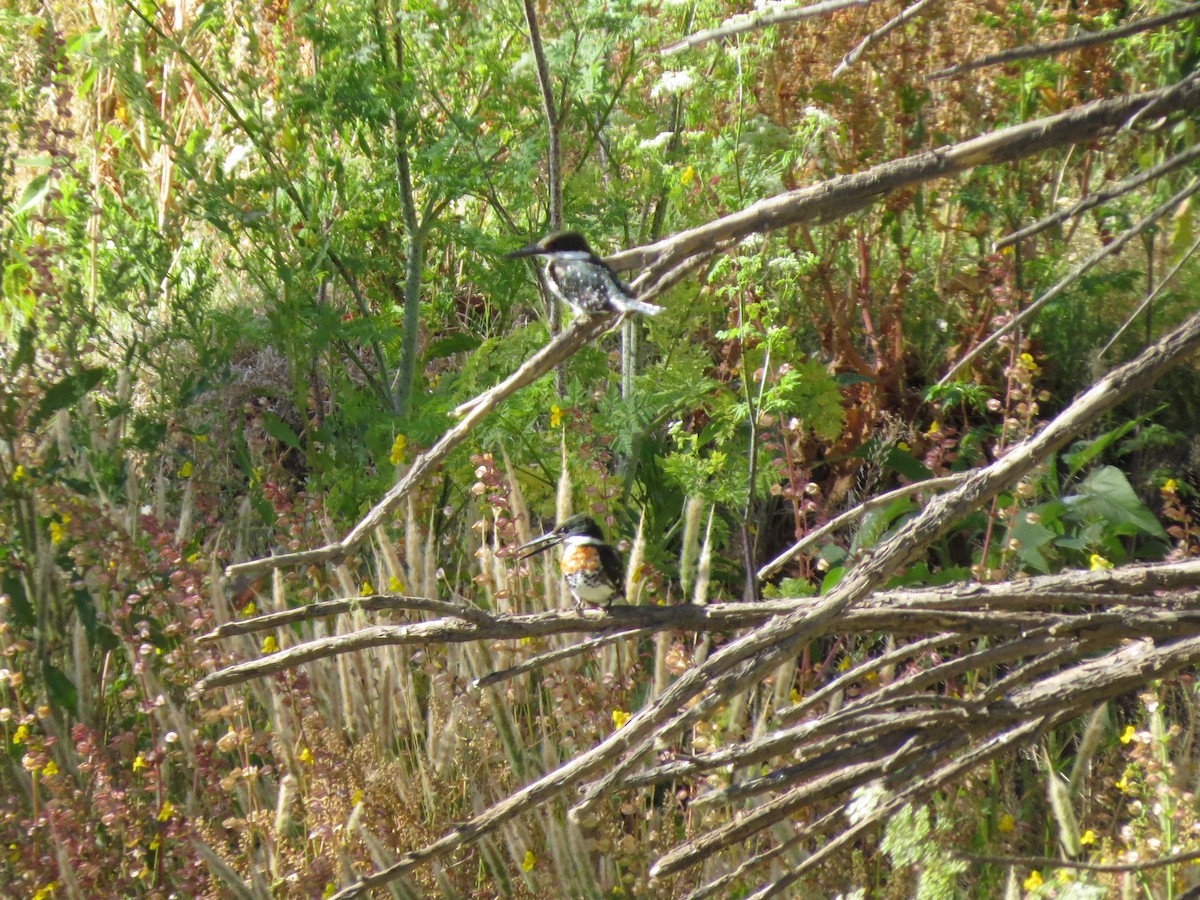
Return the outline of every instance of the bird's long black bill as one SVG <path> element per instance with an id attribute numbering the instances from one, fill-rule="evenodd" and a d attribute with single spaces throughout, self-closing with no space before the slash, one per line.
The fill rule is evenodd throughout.
<path id="1" fill-rule="evenodd" d="M 558 544 L 563 540 L 563 536 L 552 533 L 547 533 L 524 544 L 517 548 L 516 553 L 516 559 L 521 560 L 544 551 Z"/>
<path id="2" fill-rule="evenodd" d="M 544 251 L 535 243 L 504 254 L 503 259 L 514 259 L 534 256 Z"/>

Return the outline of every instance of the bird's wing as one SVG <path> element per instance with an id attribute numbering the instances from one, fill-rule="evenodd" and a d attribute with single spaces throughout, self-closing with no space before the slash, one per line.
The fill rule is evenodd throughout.
<path id="1" fill-rule="evenodd" d="M 625 584 L 625 569 L 619 553 L 608 544 L 598 545 L 599 560 L 605 575 L 615 588 L 615 593 L 621 597 L 625 596 L 624 588 Z"/>

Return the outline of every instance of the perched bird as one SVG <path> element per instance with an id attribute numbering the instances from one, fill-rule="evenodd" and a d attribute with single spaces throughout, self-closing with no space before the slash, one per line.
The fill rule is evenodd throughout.
<path id="1" fill-rule="evenodd" d="M 574 515 L 551 531 L 519 547 L 517 559 L 521 560 L 561 544 L 560 570 L 566 581 L 577 609 L 585 605 L 609 607 L 615 598 L 624 596 L 623 582 L 624 574 L 622 562 L 616 549 L 605 542 L 603 533 L 596 521 L 585 515 Z"/>
<path id="2" fill-rule="evenodd" d="M 545 257 L 545 277 L 549 288 L 556 298 L 579 313 L 587 315 L 634 312 L 655 315 L 662 311 L 663 307 L 638 300 L 631 290 L 606 263 L 593 253 L 581 234 L 569 231 L 552 233 L 535 243 L 506 254 L 507 259 L 540 256 Z"/>

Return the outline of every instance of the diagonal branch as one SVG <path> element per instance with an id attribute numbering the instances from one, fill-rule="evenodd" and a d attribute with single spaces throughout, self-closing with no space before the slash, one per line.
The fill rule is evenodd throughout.
<path id="1" fill-rule="evenodd" d="M 833 13 L 844 9 L 871 5 L 876 0 L 827 0 L 797 9 L 789 9 L 753 16 L 743 15 L 734 17 L 720 27 L 700 31 L 662 49 L 662 56 L 669 56 L 690 48 L 701 46 L 706 43 L 774 25 L 789 23 Z"/>
<path id="2" fill-rule="evenodd" d="M 1114 199 L 1191 162 L 1200 157 L 1200 145 L 1195 145 L 1175 155 L 1152 167 L 1092 193 L 1064 209 L 1057 211 L 1034 223 L 1008 235 L 996 243 L 996 250 L 1015 244 L 1079 214 Z"/>
<path id="3" fill-rule="evenodd" d="M 979 59 L 955 65 L 930 73 L 929 79 L 942 79 L 994 65 L 1054 55 L 1108 43 L 1129 36 L 1168 25 L 1178 21 L 1200 15 L 1200 3 L 1193 3 L 1168 13 L 1143 19 L 1114 28 L 1051 42 L 1023 46 L 987 55 Z"/>
<path id="4" fill-rule="evenodd" d="M 548 372 L 607 329 L 612 322 L 608 317 L 581 317 L 574 320 L 545 347 L 532 356 L 505 380 L 456 410 L 463 418 L 445 433 L 429 450 L 417 457 L 407 472 L 345 537 L 320 548 L 258 559 L 232 565 L 226 569 L 226 577 L 253 577 L 263 572 L 278 568 L 326 562 L 343 558 L 357 549 L 399 503 L 470 434 L 473 429 L 504 400 Z"/>
<path id="5" fill-rule="evenodd" d="M 1040 310 L 1099 262 L 1119 252 L 1129 241 L 1153 225 L 1200 189 L 1200 178 L 1193 178 L 1184 188 L 1177 192 L 1112 241 L 1098 249 L 1066 275 L 959 359 L 936 384 L 940 388 L 951 381 L 955 375 L 986 350 Z"/>
<path id="6" fill-rule="evenodd" d="M 977 166 L 1010 161 L 1069 144 L 1092 141 L 1124 125 L 1143 110 L 1153 105 L 1156 116 L 1200 108 L 1200 82 L 1190 79 L 1164 88 L 1081 105 L 1062 113 L 988 133 L 942 148 L 931 150 L 771 197 L 701 226 L 611 256 L 606 260 L 615 270 L 648 269 L 633 286 L 653 285 L 664 273 L 690 257 L 739 240 L 751 234 L 799 224 L 843 218 L 896 190 L 961 173 Z"/>
<path id="7" fill-rule="evenodd" d="M 917 15 L 926 7 L 937 0 L 918 0 L 881 26 L 864 37 L 850 52 L 846 54 L 830 75 L 830 79 L 837 79 L 843 74 L 871 47 L 892 31 L 899 27 Z"/>

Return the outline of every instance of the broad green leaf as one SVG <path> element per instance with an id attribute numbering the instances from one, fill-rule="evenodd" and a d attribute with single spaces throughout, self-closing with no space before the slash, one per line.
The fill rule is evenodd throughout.
<path id="1" fill-rule="evenodd" d="M 50 188 L 50 173 L 48 172 L 37 176 L 30 181 L 13 211 L 12 215 L 17 216 L 39 205 L 48 193 Z"/>
<path id="2" fill-rule="evenodd" d="M 36 616 L 26 593 L 24 585 L 19 573 L 14 570 L 8 570 L 4 575 L 0 583 L 4 593 L 9 597 L 10 620 L 19 627 L 26 628 L 32 628 L 36 623 Z"/>
<path id="3" fill-rule="evenodd" d="M 1140 424 L 1159 412 L 1164 408 L 1165 404 L 1159 406 L 1153 411 L 1137 418 L 1130 420 L 1098 437 L 1088 442 L 1082 442 L 1075 449 L 1062 455 L 1068 466 L 1068 474 L 1072 477 L 1110 446 Z"/>
<path id="4" fill-rule="evenodd" d="M 920 481 L 927 480 L 932 476 L 932 472 L 908 452 L 898 447 L 891 447 L 883 463 L 889 468 L 912 481 Z"/>
<path id="5" fill-rule="evenodd" d="M 820 595 L 827 595 L 840 582 L 846 571 L 845 567 L 838 566 L 830 569 L 826 574 L 822 581 Z"/>
<path id="6" fill-rule="evenodd" d="M 1091 520 L 1106 523 L 1108 531 L 1115 527 L 1164 539 L 1166 534 L 1160 523 L 1139 499 L 1123 473 L 1115 467 L 1105 466 L 1088 475 L 1073 497 L 1067 498 L 1073 517 L 1086 521 Z"/>
<path id="7" fill-rule="evenodd" d="M 45 681 L 48 697 L 52 705 L 63 711 L 73 715 L 77 714 L 78 700 L 78 694 L 76 686 L 62 670 L 48 661 L 43 661 L 42 672 Z"/>
<path id="8" fill-rule="evenodd" d="M 459 352 L 469 352 L 475 350 L 481 343 L 480 339 L 474 335 L 464 332 L 459 332 L 448 336 L 436 341 L 427 348 L 424 355 L 426 360 L 446 357 Z"/>
<path id="9" fill-rule="evenodd" d="M 1029 514 L 1021 514 L 1006 535 L 1006 545 L 1012 549 L 1025 566 L 1041 573 L 1048 573 L 1050 569 L 1049 564 L 1040 549 L 1056 537 L 1056 533 L 1039 522 L 1031 521 Z"/>
<path id="10" fill-rule="evenodd" d="M 302 449 L 301 442 L 291 427 L 276 415 L 267 412 L 262 415 L 262 422 L 264 430 L 272 437 L 289 447 L 298 450 Z"/>
<path id="11" fill-rule="evenodd" d="M 27 429 L 32 431 L 60 410 L 72 406 L 100 384 L 110 371 L 107 367 L 89 367 L 66 376 L 46 390 L 37 408 L 26 423 Z"/>

